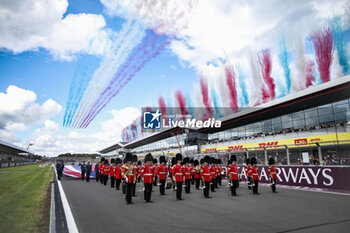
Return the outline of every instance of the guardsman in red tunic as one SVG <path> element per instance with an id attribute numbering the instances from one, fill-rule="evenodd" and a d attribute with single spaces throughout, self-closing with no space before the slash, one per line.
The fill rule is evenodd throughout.
<path id="1" fill-rule="evenodd" d="M 251 187 L 252 183 L 253 183 L 252 178 L 252 168 L 251 163 L 249 158 L 247 158 L 246 161 L 245 174 L 246 172 L 247 182 L 248 188 L 250 191 Z"/>
<path id="2" fill-rule="evenodd" d="M 210 158 L 209 156 L 205 156 L 203 160 L 203 164 L 201 168 L 201 175 L 203 182 L 204 188 L 203 190 L 205 199 L 206 198 L 212 198 L 209 195 L 209 191 L 211 179 L 212 176 L 211 173 L 209 166 Z"/>
<path id="3" fill-rule="evenodd" d="M 216 174 L 215 163 L 215 159 L 216 158 L 212 157 L 210 159 L 210 168 L 209 168 L 211 172 L 211 191 L 214 192 L 215 192 L 216 182 Z"/>
<path id="4" fill-rule="evenodd" d="M 183 200 L 181 194 L 182 196 L 182 185 L 184 181 L 185 177 L 184 175 L 185 171 L 184 167 L 181 165 L 182 161 L 182 156 L 179 152 L 177 155 L 176 153 L 176 159 L 177 163 L 173 168 L 173 176 L 175 180 L 176 186 L 176 194 L 177 200 Z"/>
<path id="5" fill-rule="evenodd" d="M 133 185 L 133 196 L 136 196 L 136 188 L 137 178 L 139 174 L 139 172 L 138 174 L 139 168 L 137 164 L 137 155 L 133 155 L 133 161 L 132 163 L 134 167 L 135 179 Z"/>
<path id="6" fill-rule="evenodd" d="M 268 171 L 268 176 L 270 177 L 271 183 L 272 192 L 275 193 L 277 193 L 276 188 L 277 174 L 276 169 L 274 164 L 275 164 L 274 158 L 270 158 L 269 161 L 270 168 L 269 166 Z"/>
<path id="7" fill-rule="evenodd" d="M 193 185 L 195 181 L 195 176 L 194 178 L 195 174 L 195 171 L 194 160 L 192 157 L 190 160 L 190 165 L 192 170 L 191 179 L 191 184 Z"/>
<path id="8" fill-rule="evenodd" d="M 159 179 L 160 184 L 160 188 L 159 190 L 161 195 L 166 195 L 165 192 L 165 186 L 166 184 L 168 171 L 166 163 L 165 156 L 160 156 L 159 160 L 160 164 L 158 168 L 157 175 Z"/>
<path id="9" fill-rule="evenodd" d="M 234 196 L 238 196 L 236 192 L 237 187 L 238 189 L 239 180 L 239 176 L 238 167 L 236 164 L 236 156 L 232 154 L 230 162 L 231 163 L 228 167 L 227 175 L 228 175 L 230 187 L 231 189 L 231 195 Z"/>
<path id="10" fill-rule="evenodd" d="M 117 165 L 115 169 L 115 174 L 116 186 L 116 190 L 119 190 L 120 189 L 120 185 L 122 177 L 121 175 L 122 169 L 122 160 L 119 158 L 117 158 L 115 162 L 116 162 Z"/>
<path id="11" fill-rule="evenodd" d="M 137 180 L 139 184 L 141 181 L 141 176 L 142 164 L 140 160 L 137 162 L 138 168 L 138 170 L 137 175 L 138 173 Z"/>
<path id="12" fill-rule="evenodd" d="M 104 180 L 103 181 L 104 185 L 107 185 L 108 180 L 108 176 L 110 167 L 108 163 L 108 162 L 107 158 L 104 162 L 105 162 L 103 169 L 103 176 Z"/>
<path id="13" fill-rule="evenodd" d="M 174 157 L 172 157 L 171 166 L 169 168 L 169 174 L 171 178 L 173 183 L 172 188 L 173 191 L 176 191 L 176 181 L 174 176 L 173 175 L 173 171 L 176 165 L 176 158 Z"/>
<path id="14" fill-rule="evenodd" d="M 255 157 L 253 157 L 252 159 L 251 157 L 251 162 L 253 166 L 252 167 L 252 172 L 253 188 L 253 194 L 261 194 L 258 191 L 259 176 L 257 164 L 257 161 Z"/>
<path id="15" fill-rule="evenodd" d="M 192 172 L 192 168 L 190 164 L 190 159 L 189 157 L 185 157 L 183 161 L 184 161 L 185 167 L 185 191 L 188 195 L 190 193 L 191 181 Z"/>
<path id="16" fill-rule="evenodd" d="M 98 170 L 99 168 L 99 178 L 101 185 L 103 182 L 103 175 L 104 163 L 105 159 L 103 158 L 101 158 L 101 162 L 100 162 L 99 166 Z"/>
<path id="17" fill-rule="evenodd" d="M 114 188 L 115 178 L 115 169 L 116 171 L 115 159 L 113 159 L 115 158 L 111 159 L 111 164 L 109 168 L 109 174 L 111 181 L 111 188 Z"/>
<path id="18" fill-rule="evenodd" d="M 132 164 L 133 157 L 131 153 L 127 152 L 129 153 L 126 153 L 125 158 L 126 164 L 123 166 L 122 171 L 122 176 L 125 181 L 126 189 L 126 203 L 129 204 L 134 204 L 132 201 L 133 184 L 136 178 L 136 176 L 134 168 Z"/>
<path id="19" fill-rule="evenodd" d="M 157 186 L 157 182 L 158 182 L 157 178 L 158 166 L 158 161 L 155 157 L 153 160 L 154 179 L 153 185 L 156 186 Z"/>
<path id="20" fill-rule="evenodd" d="M 150 153 L 145 156 L 145 163 L 142 167 L 141 172 L 141 178 L 144 184 L 144 198 L 145 202 L 152 202 L 151 199 L 152 189 L 152 185 L 154 181 L 154 168 L 152 164 L 153 157 Z"/>
<path id="21" fill-rule="evenodd" d="M 219 189 L 218 184 L 219 184 L 219 180 L 220 172 L 218 159 L 215 159 L 215 171 L 216 175 L 215 182 L 215 186 L 218 190 Z"/>
<path id="22" fill-rule="evenodd" d="M 222 174 L 223 168 L 222 167 L 222 163 L 221 159 L 218 159 L 219 174 L 218 184 L 221 186 L 222 184 Z"/>
<path id="23" fill-rule="evenodd" d="M 201 166 L 199 166 L 199 161 L 197 160 L 194 161 L 194 166 L 195 166 L 193 170 L 194 170 L 195 185 L 197 190 L 199 190 L 201 177 Z M 203 160 L 205 159 L 201 159 L 201 164 L 203 164 L 202 160 L 205 161 Z"/>

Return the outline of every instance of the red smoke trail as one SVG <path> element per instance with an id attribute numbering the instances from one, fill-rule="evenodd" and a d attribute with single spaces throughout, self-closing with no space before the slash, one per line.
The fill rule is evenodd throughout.
<path id="1" fill-rule="evenodd" d="M 226 83 L 228 87 L 229 91 L 230 102 L 230 106 L 233 111 L 233 112 L 237 112 L 238 110 L 237 93 L 235 80 L 235 76 L 234 67 L 231 65 L 226 65 L 225 68 Z"/>
<path id="2" fill-rule="evenodd" d="M 168 117 L 165 117 L 165 115 L 168 115 L 167 110 L 167 106 L 163 97 L 159 97 L 158 102 L 158 103 L 162 116 L 165 120 L 167 122 Z"/>
<path id="3" fill-rule="evenodd" d="M 271 59 L 271 55 L 269 50 L 264 50 L 259 58 L 259 62 L 261 67 L 261 71 L 264 82 L 266 84 L 267 88 L 267 90 L 264 84 L 262 86 L 263 101 L 264 103 L 270 100 L 275 98 L 275 86 L 273 78 L 271 76 L 272 64 Z"/>
<path id="4" fill-rule="evenodd" d="M 306 88 L 313 85 L 313 83 L 315 80 L 315 78 L 313 74 L 314 70 L 314 64 L 312 60 L 308 60 L 310 61 L 307 61 L 306 68 Z"/>
<path id="5" fill-rule="evenodd" d="M 135 76 L 137 72 L 141 70 L 148 62 L 159 54 L 168 45 L 170 41 L 168 39 L 164 39 L 164 37 L 156 36 L 157 37 L 149 36 L 152 38 L 145 40 L 143 44 L 137 47 L 136 53 L 130 54 L 126 62 L 124 63 L 122 68 L 118 72 L 114 79 L 113 77 L 113 82 L 109 84 L 105 91 L 103 92 L 90 110 L 88 114 L 81 125 L 81 128 L 86 128 L 90 123 L 96 116 L 110 101 L 114 96 L 118 94 L 121 89 Z M 155 35 L 154 33 L 151 34 Z"/>
<path id="6" fill-rule="evenodd" d="M 213 107 L 211 101 L 209 97 L 208 90 L 208 85 L 206 81 L 205 81 L 203 77 L 201 77 L 200 80 L 200 84 L 202 96 L 202 99 L 203 103 L 206 108 L 207 114 L 205 114 L 205 116 L 203 120 L 207 120 L 208 118 L 212 118 L 214 112 L 213 111 Z"/>
<path id="7" fill-rule="evenodd" d="M 330 66 L 332 62 L 333 46 L 333 37 L 332 32 L 330 28 L 326 28 L 326 29 L 315 32 L 312 36 L 312 38 L 315 50 L 316 59 L 318 66 L 318 71 L 319 69 L 321 79 L 323 83 L 330 81 Z"/>
<path id="8" fill-rule="evenodd" d="M 182 117 L 182 118 L 184 121 L 186 117 L 189 113 L 186 106 L 186 99 L 185 97 L 180 90 L 176 90 L 174 94 L 177 101 L 178 101 Z"/>

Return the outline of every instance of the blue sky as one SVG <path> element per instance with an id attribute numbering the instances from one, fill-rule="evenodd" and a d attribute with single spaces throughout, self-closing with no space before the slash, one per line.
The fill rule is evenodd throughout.
<path id="1" fill-rule="evenodd" d="M 179 89 L 197 106 L 203 105 L 198 98 L 198 80 L 201 75 L 207 79 L 210 86 L 219 96 L 220 106 L 225 106 L 225 93 L 219 83 L 223 75 L 223 62 L 228 57 L 233 63 L 239 62 L 244 72 L 248 72 L 246 58 L 250 52 L 260 51 L 264 48 L 268 48 L 275 52 L 281 37 L 285 35 L 289 53 L 293 53 L 291 45 L 295 38 L 306 38 L 311 32 L 329 19 L 329 12 L 342 13 L 346 1 L 340 0 L 331 5 L 326 1 L 319 1 L 317 5 L 300 3 L 295 4 L 291 1 L 275 4 L 273 0 L 269 0 L 270 7 L 263 6 L 258 0 L 243 4 L 227 1 L 194 1 L 194 9 L 186 8 L 186 4 L 178 4 L 185 0 L 175 0 L 174 5 L 168 4 L 170 9 L 162 9 L 157 13 L 157 7 L 145 6 L 145 14 L 141 15 L 133 6 L 134 1 L 121 0 L 116 8 L 113 0 L 74 0 L 46 3 L 41 0 L 34 0 L 43 8 L 38 10 L 34 8 L 25 9 L 26 0 L 14 3 L 0 3 L 0 8 L 10 16 L 0 22 L 0 29 L 4 34 L 0 36 L 0 100 L 7 101 L 8 107 L 0 108 L 0 139 L 22 146 L 34 142 L 33 150 L 40 154 L 52 156 L 65 152 L 94 152 L 120 139 L 121 130 L 135 118 L 141 107 L 150 106 L 157 106 L 158 97 L 162 96 L 167 100 L 172 100 L 174 90 Z M 68 97 L 72 79 L 79 68 L 84 57 L 91 57 L 100 63 L 105 55 L 100 49 L 105 41 L 112 43 L 126 24 L 131 19 L 141 23 L 146 28 L 154 28 L 161 21 L 165 19 L 166 27 L 158 27 L 159 33 L 176 34 L 170 45 L 155 58 L 150 60 L 108 105 L 103 109 L 86 129 L 74 129 L 62 127 Z M 173 21 L 171 6 L 184 13 L 184 18 Z M 248 74 L 246 84 L 250 96 L 252 96 L 254 82 Z M 273 73 L 276 77 L 283 76 L 281 67 L 276 63 Z M 288 9 L 289 14 L 281 14 L 282 9 Z M 17 87 L 11 89 L 11 95 L 8 91 L 10 86 Z M 290 30 L 286 30 L 286 25 L 290 24 Z M 134 46 L 132 40 L 128 46 Z M 82 33 L 74 34 L 78 30 Z"/>

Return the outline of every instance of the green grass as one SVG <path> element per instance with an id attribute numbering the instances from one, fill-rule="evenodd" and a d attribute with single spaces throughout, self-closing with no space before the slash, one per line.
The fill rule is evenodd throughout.
<path id="1" fill-rule="evenodd" d="M 0 232 L 8 233 L 15 232 L 37 232 L 37 227 L 41 218 L 44 205 L 44 200 L 47 188 L 53 177 L 53 173 L 51 172 L 51 166 L 40 168 L 38 164 L 33 165 L 28 165 L 24 166 L 0 169 Z M 9 171 L 15 171 L 12 173 Z"/>

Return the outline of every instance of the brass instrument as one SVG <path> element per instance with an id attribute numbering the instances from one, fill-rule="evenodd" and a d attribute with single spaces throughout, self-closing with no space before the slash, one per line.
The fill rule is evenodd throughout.
<path id="1" fill-rule="evenodd" d="M 124 173 L 122 174 L 124 178 L 126 184 L 127 177 L 129 174 L 130 176 L 130 174 L 133 170 L 134 169 L 134 165 L 131 165 L 128 170 Z M 122 167 L 125 168 L 125 167 L 126 166 Z"/>

